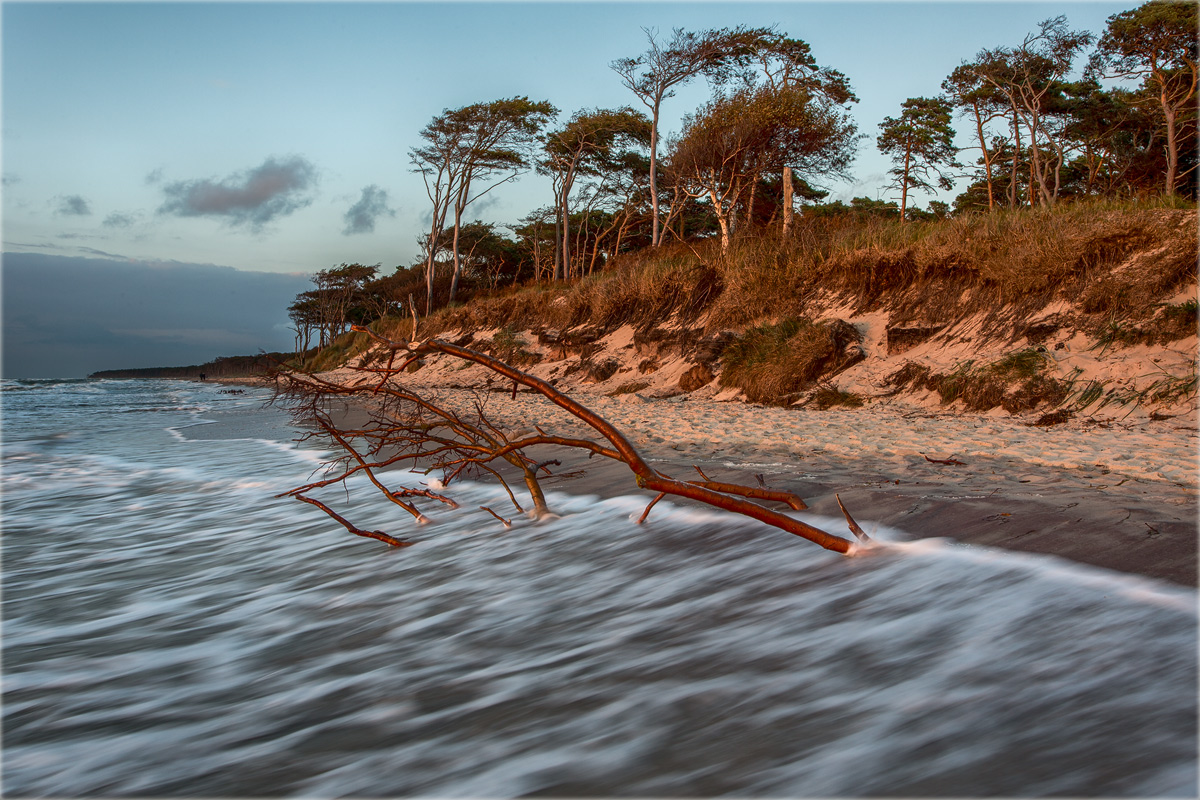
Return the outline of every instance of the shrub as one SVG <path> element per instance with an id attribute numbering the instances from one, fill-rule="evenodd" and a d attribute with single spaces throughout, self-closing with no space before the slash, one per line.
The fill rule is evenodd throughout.
<path id="1" fill-rule="evenodd" d="M 1163 344 L 1197 334 L 1198 313 L 1197 301 L 1193 299 L 1181 304 L 1168 304 L 1162 308 L 1162 324 L 1158 329 L 1159 342 Z"/>
<path id="2" fill-rule="evenodd" d="M 542 359 L 541 355 L 530 351 L 526 349 L 527 342 L 511 324 L 500 329 L 493 338 L 491 343 L 493 355 L 501 360 L 518 367 L 539 363 Z"/>
<path id="3" fill-rule="evenodd" d="M 847 355 L 848 346 L 858 344 L 860 338 L 856 328 L 841 320 L 814 323 L 804 318 L 787 318 L 774 325 L 769 324 L 752 328 L 727 348 L 722 356 L 723 368 L 720 380 L 721 386 L 741 388 L 749 401 L 777 405 L 787 405 L 800 392 L 825 375 L 831 375 L 862 359 L 861 349 L 854 355 Z"/>
<path id="4" fill-rule="evenodd" d="M 1007 355 L 983 367 L 975 367 L 973 360 L 962 363 L 951 374 L 922 374 L 919 367 L 908 371 L 908 365 L 888 380 L 905 377 L 917 384 L 937 392 L 944 405 L 960 399 L 967 409 L 973 411 L 986 411 L 1002 405 L 1011 415 L 1044 404 L 1057 407 L 1066 400 L 1070 392 L 1071 385 L 1042 374 L 1048 362 L 1048 355 L 1035 348 L 1026 348 Z M 1014 383 L 1020 384 L 1010 391 Z"/>
<path id="5" fill-rule="evenodd" d="M 364 353 L 370 348 L 372 343 L 370 338 L 366 333 L 347 332 L 338 336 L 309 362 L 305 365 L 306 369 L 312 372 L 318 372 L 336 369 L 349 361 L 353 357 Z"/>

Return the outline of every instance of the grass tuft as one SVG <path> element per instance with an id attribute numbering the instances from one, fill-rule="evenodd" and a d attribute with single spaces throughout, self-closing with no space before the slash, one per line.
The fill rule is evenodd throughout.
<path id="1" fill-rule="evenodd" d="M 944 405 L 960 400 L 968 411 L 986 411 L 1000 406 L 1012 414 L 1042 406 L 1056 407 L 1066 402 L 1073 384 L 1043 374 L 1051 359 L 1037 348 L 1027 348 L 1009 354 L 987 365 L 977 367 L 974 361 L 963 362 L 951 373 L 935 374 L 927 367 L 910 362 L 885 380 L 898 391 L 908 387 L 923 388 L 937 392 Z"/>
<path id="2" fill-rule="evenodd" d="M 814 393 L 811 401 L 818 410 L 825 410 L 835 407 L 858 408 L 864 405 L 863 398 L 855 393 L 844 391 L 831 384 L 821 384 Z"/>

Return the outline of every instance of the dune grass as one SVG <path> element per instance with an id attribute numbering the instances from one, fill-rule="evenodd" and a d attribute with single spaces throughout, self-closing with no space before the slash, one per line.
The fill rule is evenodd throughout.
<path id="1" fill-rule="evenodd" d="M 738 240 L 724 253 L 716 241 L 676 242 L 624 255 L 594 275 L 566 284 L 511 286 L 421 319 L 421 336 L 501 329 L 491 342 L 497 353 L 528 364 L 533 359 L 517 332 L 580 329 L 603 333 L 629 323 L 642 331 L 668 322 L 703 327 L 704 332 L 742 331 L 724 355 L 721 385 L 741 387 L 752 402 L 787 404 L 843 368 L 846 348 L 857 336 L 831 322 L 815 324 L 805 316 L 814 298 L 842 297 L 859 313 L 887 308 L 893 323 L 945 324 L 974 311 L 995 317 L 996 330 L 1017 336 L 1013 320 L 1056 299 L 1069 300 L 1092 321 L 1078 320 L 1104 347 L 1180 339 L 1196 331 L 1196 302 L 1172 303 L 1173 295 L 1195 278 L 1197 255 L 1196 212 L 1188 203 L 1156 200 L 1066 202 L 1052 209 L 1001 210 L 936 221 L 906 223 L 873 217 L 798 218 L 794 233 L 784 240 L 773 230 Z M 963 365 L 952 374 L 911 376 L 906 383 L 936 390 L 947 403 L 959 398 L 974 411 L 1001 405 L 1014 410 L 1061 403 L 1064 387 L 1041 373 L 1038 353 L 1021 351 L 991 366 Z M 326 369 L 361 351 L 359 341 L 341 338 L 318 357 L 316 364 Z M 387 319 L 375 324 L 384 334 L 406 338 L 412 333 L 409 319 Z"/>
<path id="2" fill-rule="evenodd" d="M 1145 321 L 1172 291 L 1196 274 L 1195 212 L 1168 202 L 1088 202 L 1037 209 L 974 214 L 940 221 L 900 223 L 890 219 L 799 218 L 794 235 L 783 240 L 773 231 L 738 240 L 724 254 L 716 241 L 674 243 L 621 256 L 599 273 L 567 284 L 516 287 L 476 296 L 468 303 L 439 311 L 421 324 L 425 333 L 502 327 L 563 329 L 586 325 L 609 331 L 625 323 L 644 327 L 671 319 L 690 324 L 704 316 L 707 330 L 740 329 L 774 319 L 802 316 L 807 302 L 821 292 L 853 296 L 863 311 L 886 304 L 895 312 L 935 317 L 962 310 L 963 289 L 980 308 L 1006 304 L 1043 304 L 1058 292 L 1079 300 L 1086 312 L 1125 322 Z M 1130 269 L 1117 269 L 1136 251 L 1151 254 Z M 384 324 L 405 328 L 404 320 Z"/>

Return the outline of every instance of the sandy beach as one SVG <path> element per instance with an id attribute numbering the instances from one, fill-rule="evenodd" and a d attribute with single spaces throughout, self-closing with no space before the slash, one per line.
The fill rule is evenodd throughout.
<path id="1" fill-rule="evenodd" d="M 1031 416 L 960 414 L 890 399 L 858 409 L 822 411 L 767 407 L 681 395 L 670 398 L 584 394 L 576 398 L 620 428 L 657 469 L 678 478 L 695 478 L 694 465 L 714 479 L 755 484 L 759 474 L 769 487 L 794 491 L 818 514 L 837 517 L 836 493 L 867 532 L 884 525 L 912 538 L 946 537 L 965 543 L 1055 555 L 1077 562 L 1197 586 L 1197 428 L 1195 411 L 1163 420 L 1139 417 L 1082 417 L 1054 427 L 1036 427 Z M 466 414 L 480 397 L 491 420 L 515 436 L 539 426 L 548 433 L 595 438 L 592 430 L 539 395 L 523 389 L 513 398 L 510 390 L 483 392 L 426 385 L 420 392 Z M 546 487 L 605 497 L 642 494 L 625 465 L 558 450 L 543 456 L 564 461 Z"/>

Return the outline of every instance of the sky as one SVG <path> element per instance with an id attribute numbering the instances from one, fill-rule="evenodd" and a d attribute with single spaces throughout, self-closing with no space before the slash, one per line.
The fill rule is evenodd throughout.
<path id="1" fill-rule="evenodd" d="M 32 374 L 38 342 L 61 351 L 71 343 L 54 339 L 56 298 L 82 290 L 72 285 L 8 279 L 35 254 L 75 260 L 75 266 L 124 282 L 135 277 L 118 265 L 137 265 L 162 272 L 208 266 L 211 280 L 251 291 L 245 271 L 304 276 L 346 261 L 382 265 L 384 273 L 414 262 L 430 213 L 424 187 L 408 161 L 421 129 L 445 109 L 517 95 L 553 102 L 564 120 L 576 110 L 639 104 L 608 66 L 614 59 L 641 54 L 651 30 L 770 26 L 809 43 L 817 63 L 843 71 L 860 100 L 851 109 L 864 138 L 849 181 L 814 180 L 838 200 L 863 195 L 888 200 L 887 161 L 873 145 L 879 123 L 909 97 L 936 95 L 949 71 L 984 48 L 1016 44 L 1042 20 L 1064 13 L 1072 27 L 1101 32 L 1108 16 L 1138 5 L 1134 2 L 777 2 L 668 2 L 664 3 L 394 3 L 91 3 L 6 2 L 0 5 L 3 205 L 4 376 L 73 376 L 97 369 L 168 365 L 153 358 L 173 358 L 148 327 L 112 354 L 127 361 L 88 369 L 48 360 Z M 531 173 L 486 195 L 471 216 L 502 225 L 514 222 L 552 199 L 548 180 Z M 258 305 L 269 324 L 260 348 L 231 352 L 243 339 L 208 342 L 212 357 L 291 347 L 285 307 L 271 309 Z M 667 136 L 710 96 L 710 87 L 699 78 L 664 103 L 662 129 Z M 190 315 L 197 305 L 186 292 L 163 299 Z M 10 327 L 11 307 L 25 314 L 19 337 Z M 959 145 L 971 146 L 967 124 L 959 122 Z"/>

